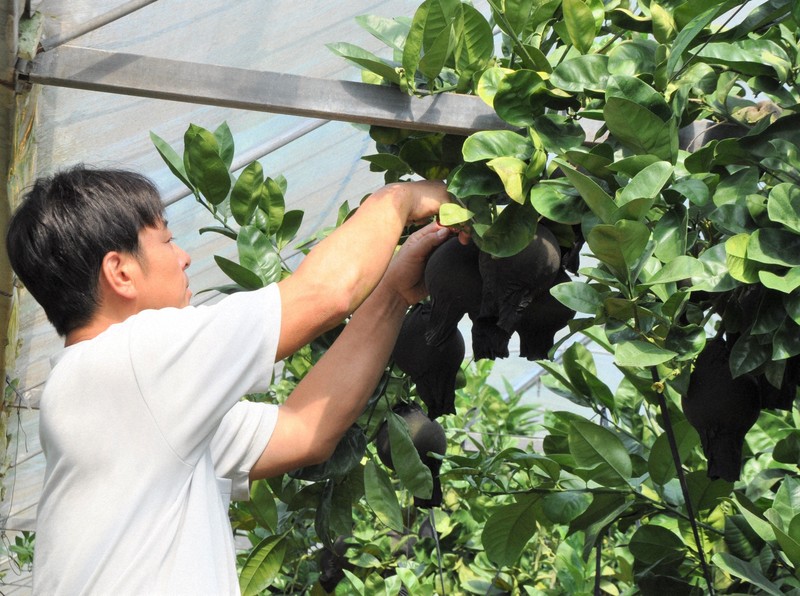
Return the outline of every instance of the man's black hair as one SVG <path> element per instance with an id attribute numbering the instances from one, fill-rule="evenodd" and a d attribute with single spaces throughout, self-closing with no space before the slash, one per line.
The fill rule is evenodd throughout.
<path id="1" fill-rule="evenodd" d="M 99 304 L 98 285 L 102 261 L 108 252 L 115 251 L 138 255 L 140 231 L 147 227 L 154 227 L 164 220 L 163 206 L 157 188 L 149 179 L 137 173 L 123 170 L 91 169 L 81 165 L 38 180 L 26 195 L 9 223 L 6 244 L 11 264 L 18 277 L 34 298 L 44 309 L 48 318 L 61 336 L 89 322 Z"/>

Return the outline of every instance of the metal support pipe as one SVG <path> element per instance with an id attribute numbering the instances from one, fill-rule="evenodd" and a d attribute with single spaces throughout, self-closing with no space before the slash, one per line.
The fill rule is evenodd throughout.
<path id="1" fill-rule="evenodd" d="M 85 34 L 100 28 L 157 1 L 158 0 L 132 0 L 110 11 L 96 17 L 53 38 L 45 38 L 40 44 L 41 50 L 45 52 L 64 44 Z"/>

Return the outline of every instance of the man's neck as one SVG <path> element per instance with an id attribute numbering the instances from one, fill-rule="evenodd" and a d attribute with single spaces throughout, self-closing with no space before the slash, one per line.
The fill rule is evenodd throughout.
<path id="1" fill-rule="evenodd" d="M 109 316 L 102 312 L 100 312 L 93 317 L 87 324 L 74 329 L 66 334 L 64 346 L 68 347 L 77 343 L 95 338 L 112 325 L 123 321 L 128 317 L 118 316 Z"/>

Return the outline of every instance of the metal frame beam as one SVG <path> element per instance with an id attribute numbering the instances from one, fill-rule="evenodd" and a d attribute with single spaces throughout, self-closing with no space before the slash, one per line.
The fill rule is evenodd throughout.
<path id="1" fill-rule="evenodd" d="M 430 131 L 468 135 L 479 130 L 512 128 L 497 116 L 493 109 L 477 97 L 450 93 L 420 98 L 406 95 L 393 88 L 354 82 L 312 78 L 295 75 L 202 64 L 70 46 L 66 45 L 38 55 L 21 73 L 32 83 L 66 87 L 258 111 Z"/>
<path id="2" fill-rule="evenodd" d="M 409 96 L 392 87 L 180 61 L 64 45 L 39 54 L 32 62 L 22 65 L 20 78 L 33 83 L 239 109 L 424 131 L 452 133 L 466 136 L 481 130 L 515 129 L 497 116 L 493 108 L 475 96 L 451 93 L 422 97 Z M 739 136 L 742 132 L 738 128 L 732 132 L 730 126 L 720 132 L 712 122 L 694 122 L 680 132 L 680 148 L 693 151 L 718 134 Z M 600 123 L 594 120 L 580 119 L 589 146 L 605 139 Z"/>

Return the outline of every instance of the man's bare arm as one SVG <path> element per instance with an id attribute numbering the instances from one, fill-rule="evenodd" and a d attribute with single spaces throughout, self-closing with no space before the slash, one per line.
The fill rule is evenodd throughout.
<path id="1" fill-rule="evenodd" d="M 434 223 L 410 237 L 373 293 L 354 314 L 342 333 L 327 352 L 302 380 L 279 410 L 278 421 L 270 442 L 250 474 L 251 479 L 270 477 L 307 465 L 324 461 L 330 456 L 341 437 L 360 415 L 375 388 L 388 361 L 408 306 L 421 300 L 426 294 L 422 280 L 425 261 L 432 250 L 446 239 L 448 231 Z"/>
<path id="2" fill-rule="evenodd" d="M 348 221 L 309 252 L 293 275 L 279 282 L 282 307 L 281 330 L 276 359 L 283 359 L 322 333 L 339 323 L 359 306 L 379 282 L 390 260 L 404 227 L 413 221 L 426 219 L 438 213 L 439 206 L 449 200 L 444 183 L 436 181 L 418 181 L 388 185 L 372 194 Z"/>

